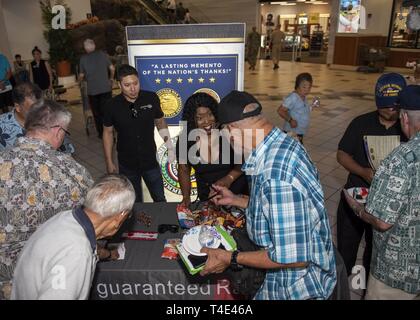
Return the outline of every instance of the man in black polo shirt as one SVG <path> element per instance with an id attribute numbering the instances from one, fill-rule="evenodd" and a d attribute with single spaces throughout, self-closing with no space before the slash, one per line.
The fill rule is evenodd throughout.
<path id="1" fill-rule="evenodd" d="M 166 202 L 161 172 L 156 157 L 156 146 L 154 138 L 154 131 L 155 125 L 167 145 L 170 153 L 169 158 L 174 158 L 174 149 L 171 143 L 168 127 L 161 109 L 159 97 L 153 92 L 140 90 L 138 73 L 136 69 L 128 65 L 121 65 L 118 70 L 117 75 L 122 93 L 109 101 L 105 108 L 103 142 L 106 163 L 108 174 L 116 173 L 117 169 L 114 163 L 112 154 L 115 128 L 118 135 L 117 148 L 118 155 L 119 173 L 126 176 L 132 183 L 136 192 L 136 202 L 143 202 L 141 178 L 143 178 L 152 197 L 155 202 Z"/>
<path id="2" fill-rule="evenodd" d="M 396 107 L 399 92 L 406 86 L 405 79 L 400 75 L 395 73 L 383 74 L 378 80 L 375 92 L 377 111 L 364 114 L 359 116 L 352 121 L 346 130 L 338 146 L 337 160 L 349 173 L 345 189 L 356 187 L 364 187 L 369 188 L 374 175 L 374 171 L 370 166 L 365 150 L 364 143 L 364 136 L 384 136 L 397 135 L 401 137 L 401 141 L 407 141 L 402 131 L 399 119 L 399 113 Z M 365 234 L 365 240 L 366 244 L 363 257 L 363 265 L 367 276 L 369 273 L 372 249 L 372 226 L 364 222 L 356 216 L 348 205 L 343 193 L 342 192 L 337 214 L 337 242 L 338 249 L 344 260 L 349 275 L 350 275 L 357 259 L 357 253 L 362 236 Z"/>

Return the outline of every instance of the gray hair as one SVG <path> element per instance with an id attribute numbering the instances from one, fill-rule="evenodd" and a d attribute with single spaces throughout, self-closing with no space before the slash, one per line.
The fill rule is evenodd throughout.
<path id="1" fill-rule="evenodd" d="M 416 127 L 420 126 L 420 111 L 418 110 L 409 110 L 401 109 L 401 114 L 404 113 L 406 113 L 410 122 L 411 125 Z"/>
<path id="2" fill-rule="evenodd" d="M 52 127 L 58 125 L 65 127 L 69 125 L 72 117 L 71 113 L 62 105 L 54 101 L 50 100 L 40 100 L 39 102 L 35 103 L 28 113 L 25 120 L 25 129 L 28 131 L 44 130 L 48 130 Z"/>
<path id="3" fill-rule="evenodd" d="M 105 218 L 113 216 L 132 209 L 135 201 L 135 191 L 130 181 L 125 176 L 114 174 L 105 176 L 95 183 L 93 187 L 88 192 L 84 203 L 84 207 L 91 210 L 96 213 Z"/>
<path id="4" fill-rule="evenodd" d="M 249 124 L 261 119 L 263 115 L 259 114 L 254 116 L 253 116 L 242 119 L 235 122 L 234 121 L 234 125 L 243 128 L 247 128 Z M 255 111 L 256 110 L 259 108 L 259 104 L 255 103 L 251 103 L 251 104 L 246 105 L 243 111 L 243 115 L 244 114 Z"/>

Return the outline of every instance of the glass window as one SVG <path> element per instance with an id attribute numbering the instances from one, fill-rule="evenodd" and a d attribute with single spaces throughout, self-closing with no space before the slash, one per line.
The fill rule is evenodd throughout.
<path id="1" fill-rule="evenodd" d="M 407 18 L 410 8 L 408 7 L 402 7 L 403 0 L 395 0 L 393 9 L 392 24 L 391 31 L 389 39 L 389 44 L 391 47 L 406 48 L 420 48 L 420 31 L 412 31 L 407 28 Z"/>

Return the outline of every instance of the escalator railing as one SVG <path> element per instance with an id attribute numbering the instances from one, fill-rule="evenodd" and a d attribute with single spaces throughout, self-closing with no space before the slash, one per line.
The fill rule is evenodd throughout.
<path id="1" fill-rule="evenodd" d="M 140 5 L 142 5 L 146 11 L 147 13 L 156 23 L 161 24 L 171 24 L 175 23 L 171 18 L 166 9 L 164 8 L 153 0 L 139 0 Z M 197 23 L 197 21 L 193 18 L 191 18 L 191 23 Z"/>

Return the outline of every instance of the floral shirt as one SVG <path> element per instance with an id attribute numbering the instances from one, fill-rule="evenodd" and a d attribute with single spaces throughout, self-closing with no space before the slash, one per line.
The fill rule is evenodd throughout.
<path id="1" fill-rule="evenodd" d="M 10 293 L 10 288 L 11 281 L 18 256 L 26 241 L 39 226 L 57 213 L 71 209 L 82 204 L 87 191 L 93 183 L 90 173 L 70 156 L 55 150 L 47 143 L 39 140 L 26 137 L 22 137 L 17 140 L 15 147 L 0 152 L 0 298 L 7 298 Z"/>
<path id="2" fill-rule="evenodd" d="M 23 137 L 25 134 L 25 130 L 19 123 L 16 119 L 14 109 L 13 111 L 0 115 L 0 152 L 7 148 L 14 146 L 16 141 L 19 137 Z M 59 150 L 65 153 L 72 154 L 75 152 L 75 148 L 66 136 L 63 143 Z"/>
<path id="3" fill-rule="evenodd" d="M 373 241 L 373 249 L 371 267 L 371 273 L 376 279 L 393 288 L 399 289 L 411 294 L 420 294 L 420 288 L 420 133 L 417 133 L 410 141 L 397 147 L 381 164 L 372 182 L 367 201 L 366 209 L 369 213 L 392 226 L 389 230 L 382 232 L 374 230 Z"/>

